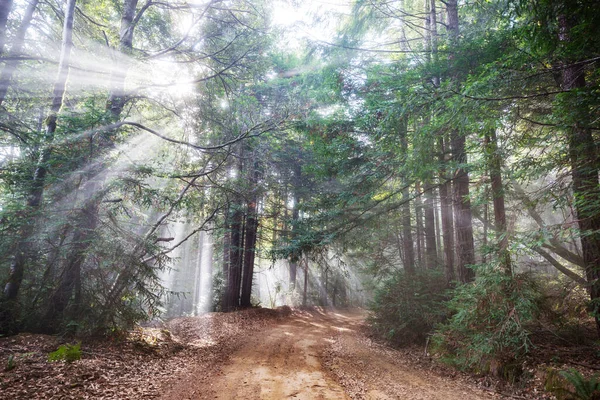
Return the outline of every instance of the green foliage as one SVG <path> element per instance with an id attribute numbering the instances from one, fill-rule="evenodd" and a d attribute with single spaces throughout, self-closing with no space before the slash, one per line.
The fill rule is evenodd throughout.
<path id="1" fill-rule="evenodd" d="M 527 274 L 509 276 L 500 271 L 485 265 L 478 268 L 476 280 L 472 283 L 462 285 L 456 288 L 452 300 L 447 304 L 454 314 L 447 323 L 441 326 L 434 337 L 435 350 L 443 355 L 448 361 L 462 369 L 467 369 L 486 373 L 490 372 L 509 380 L 514 380 L 519 373 L 517 363 L 529 350 L 531 345 L 527 324 L 535 320 L 539 313 L 541 296 L 535 281 Z"/>
<path id="2" fill-rule="evenodd" d="M 438 271 L 424 270 L 418 271 L 414 274 L 408 274 L 403 270 L 399 270 L 376 291 L 374 299 L 371 305 L 371 314 L 368 320 L 372 327 L 378 334 L 397 345 L 405 345 L 417 342 L 423 341 L 427 335 L 431 333 L 435 326 L 446 318 L 449 312 L 444 303 L 448 300 L 446 288 L 446 281 L 442 273 Z"/>
<path id="3" fill-rule="evenodd" d="M 48 361 L 50 362 L 65 361 L 69 363 L 76 361 L 81 359 L 81 342 L 76 344 L 66 344 L 59 346 L 57 350 L 48 354 Z"/>
<path id="4" fill-rule="evenodd" d="M 560 400 L 600 400 L 600 375 L 596 374 L 588 378 L 584 376 L 577 370 L 570 368 L 569 370 L 556 372 L 556 370 L 549 371 L 549 376 L 546 381 L 545 389 L 556 396 Z"/>
<path id="5" fill-rule="evenodd" d="M 584 400 L 596 400 L 600 399 L 600 376 L 597 374 L 588 379 L 583 376 L 580 372 L 574 369 L 568 369 L 570 370 L 560 372 L 560 375 L 573 385 L 574 389 L 570 394 L 573 399 Z"/>

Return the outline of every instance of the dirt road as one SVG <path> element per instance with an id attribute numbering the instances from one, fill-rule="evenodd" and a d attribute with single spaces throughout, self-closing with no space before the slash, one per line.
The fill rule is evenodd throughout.
<path id="1" fill-rule="evenodd" d="M 263 400 L 276 399 L 410 399 L 468 400 L 493 398 L 491 393 L 481 391 L 466 384 L 432 371 L 411 365 L 401 353 L 373 343 L 361 333 L 359 328 L 365 316 L 361 313 L 325 312 L 297 313 L 279 323 L 266 326 L 261 330 L 242 338 L 243 345 L 233 352 L 225 363 L 209 370 L 199 370 L 180 380 L 170 393 L 165 394 L 164 399 L 259 399 Z"/>

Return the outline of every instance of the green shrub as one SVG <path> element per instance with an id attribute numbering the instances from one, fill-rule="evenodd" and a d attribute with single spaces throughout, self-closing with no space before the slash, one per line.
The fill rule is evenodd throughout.
<path id="1" fill-rule="evenodd" d="M 393 277 L 385 282 L 382 287 L 375 292 L 374 299 L 370 307 L 371 313 L 368 320 L 374 331 L 396 345 L 405 345 L 417 342 L 422 342 L 433 329 L 435 325 L 443 321 L 449 313 L 444 302 L 448 300 L 445 276 L 437 271 L 426 270 L 418 271 L 414 274 L 408 274 L 402 270 L 395 273 Z"/>
<path id="2" fill-rule="evenodd" d="M 81 345 L 82 344 L 78 343 L 73 345 L 67 344 L 59 346 L 57 350 L 48 354 L 48 361 L 51 362 L 62 361 L 71 362 L 79 360 L 81 357 Z"/>
<path id="3" fill-rule="evenodd" d="M 446 360 L 460 368 L 486 373 L 490 373 L 514 382 L 520 372 L 520 359 L 528 352 L 531 345 L 527 325 L 537 318 L 542 297 L 533 279 L 527 274 L 509 276 L 488 266 L 482 266 L 477 269 L 477 276 L 474 282 L 456 287 L 452 300 L 447 303 L 453 314 L 449 321 L 440 327 L 434 337 L 434 350 L 444 356 Z"/>
<path id="4" fill-rule="evenodd" d="M 560 374 L 563 378 L 571 384 L 574 390 L 567 390 L 563 388 L 558 388 L 558 391 L 567 394 L 567 398 L 581 400 L 600 400 L 600 378 L 597 374 L 590 378 L 586 378 L 578 371 L 574 369 L 570 369 L 567 371 L 561 371 Z"/>

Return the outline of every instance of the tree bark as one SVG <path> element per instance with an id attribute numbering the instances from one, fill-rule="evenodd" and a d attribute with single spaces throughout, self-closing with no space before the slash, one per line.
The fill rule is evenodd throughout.
<path id="1" fill-rule="evenodd" d="M 232 215 L 230 225 L 230 249 L 228 278 L 226 285 L 223 308 L 225 312 L 236 310 L 240 305 L 240 297 L 244 251 L 244 212 L 241 198 L 239 194 L 235 194 L 236 198 L 232 206 Z M 244 175 L 244 144 L 239 144 L 240 151 L 237 162 L 237 175 L 240 180 Z"/>
<path id="2" fill-rule="evenodd" d="M 573 190 L 575 211 L 581 233 L 580 238 L 586 276 L 589 286 L 589 291 L 592 302 L 592 313 L 595 317 L 598 334 L 600 336 L 600 233 L 600 214 L 597 207 L 600 201 L 598 174 L 599 169 L 598 156 L 596 152 L 596 145 L 587 121 L 590 120 L 589 110 L 577 104 L 573 104 L 571 112 L 576 113 L 577 117 L 571 126 L 566 129 L 573 183 Z M 583 64 L 574 63 L 573 60 L 565 60 L 565 65 L 562 70 L 562 89 L 566 91 L 576 91 L 586 87 L 585 73 Z M 563 46 L 568 46 L 571 40 L 572 21 L 568 15 L 558 14 L 559 30 L 559 40 Z"/>
<path id="3" fill-rule="evenodd" d="M 308 276 L 309 265 L 308 262 L 308 256 L 306 256 L 304 266 L 304 276 L 303 297 L 302 304 L 305 308 L 307 305 L 307 296 Z"/>
<path id="4" fill-rule="evenodd" d="M 457 271 L 460 282 L 465 283 L 472 281 L 474 278 L 474 271 L 467 266 L 475 264 L 475 257 L 470 198 L 469 187 L 469 174 L 463 166 L 467 163 L 467 159 L 465 149 L 465 137 L 454 130 L 452 140 L 452 151 L 455 162 L 459 165 L 455 173 L 453 186 L 454 192 L 454 215 L 456 235 L 457 261 Z"/>
<path id="5" fill-rule="evenodd" d="M 230 244 L 229 267 L 224 298 L 223 311 L 227 312 L 234 310 L 239 307 L 241 278 L 243 255 L 243 213 L 240 209 L 241 205 L 236 204 L 231 218 L 230 237 Z"/>
<path id="6" fill-rule="evenodd" d="M 498 256 L 501 267 L 507 275 L 512 275 L 512 271 L 510 254 L 508 250 L 509 240 L 508 242 L 506 216 L 504 196 L 504 189 L 501 172 L 502 164 L 502 159 L 499 153 L 495 129 L 493 128 L 486 132 L 485 140 L 487 145 L 488 161 L 488 166 L 490 173 L 491 187 L 494 210 L 494 217 L 496 234 L 498 239 Z"/>
<path id="7" fill-rule="evenodd" d="M 292 230 L 291 234 L 293 239 L 295 233 L 294 231 L 296 223 L 298 222 L 299 216 L 300 188 L 302 176 L 301 173 L 301 166 L 298 164 L 294 165 L 293 172 L 293 204 L 294 202 L 292 213 Z M 294 258 L 289 261 L 290 288 L 293 292 L 296 286 L 297 274 L 297 270 L 298 260 Z"/>
<path id="8" fill-rule="evenodd" d="M 457 129 L 452 129 L 450 136 L 453 159 L 456 164 L 453 187 L 455 228 L 456 232 L 457 264 L 457 271 L 459 280 L 463 283 L 469 282 L 474 279 L 474 271 L 467 266 L 475 263 L 475 257 L 471 209 L 469 189 L 469 176 L 466 166 L 467 162 L 466 145 L 466 137 Z M 449 0 L 445 2 L 447 14 L 447 29 L 451 43 L 456 44 L 458 40 L 459 30 L 459 21 L 457 0 Z M 452 53 L 449 59 L 453 59 Z"/>
<path id="9" fill-rule="evenodd" d="M 224 229 L 223 238 L 223 255 L 222 266 L 223 282 L 225 286 L 227 285 L 229 278 L 231 247 L 231 208 L 232 207 L 228 206 L 225 213 Z M 221 303 L 225 304 L 224 296 Z M 226 294 L 223 292 L 223 296 Z"/>
<path id="10" fill-rule="evenodd" d="M 442 228 L 443 236 L 444 266 L 445 275 L 448 285 L 456 279 L 454 268 L 454 234 L 453 211 L 451 196 L 452 190 L 451 181 L 448 177 L 445 167 L 447 160 L 446 154 L 448 153 L 446 147 L 444 137 L 440 136 L 438 140 L 440 151 L 440 163 L 442 167 L 440 170 L 440 181 L 439 190 L 441 209 Z"/>
<path id="11" fill-rule="evenodd" d="M 126 57 L 131 56 L 133 48 L 133 36 L 135 27 L 139 17 L 136 17 L 136 11 L 138 0 L 124 0 L 119 35 L 119 52 L 115 57 L 113 70 L 111 76 L 111 87 L 107 104 L 107 111 L 108 109 L 114 122 L 119 120 L 126 103 L 125 82 L 129 67 L 129 62 Z M 143 13 L 145 9 L 139 12 Z"/>
<path id="12" fill-rule="evenodd" d="M 406 175 L 403 180 L 402 199 L 403 203 L 402 210 L 402 247 L 404 256 L 404 260 L 403 266 L 406 272 L 410 274 L 414 273 L 415 269 L 415 256 L 411 222 L 410 203 L 410 187 Z M 400 127 L 400 133 L 401 149 L 402 153 L 406 155 L 408 151 L 407 130 L 406 123 L 402 120 Z"/>
<path id="13" fill-rule="evenodd" d="M 425 246 L 425 239 L 423 225 L 423 219 L 422 215 L 423 213 L 421 195 L 421 188 L 420 184 L 417 180 L 415 183 L 415 191 L 418 192 L 414 202 L 415 204 L 416 232 L 416 237 L 417 263 L 419 267 L 423 267 L 424 254 Z"/>
<path id="14" fill-rule="evenodd" d="M 433 186 L 430 180 L 427 180 L 424 185 L 424 195 L 425 199 L 424 206 L 425 228 L 424 230 L 425 234 L 425 260 L 426 260 L 425 264 L 427 269 L 435 269 L 438 263 L 437 256 L 437 248 L 435 226 L 434 199 Z"/>
<path id="15" fill-rule="evenodd" d="M 10 55 L 15 57 L 10 58 L 6 62 L 0 76 L 0 106 L 4 101 L 14 73 L 19 63 L 18 56 L 22 50 L 26 33 L 31 23 L 35 11 L 40 0 L 31 0 L 29 3 L 18 31 L 13 39 L 10 51 Z"/>
<path id="16" fill-rule="evenodd" d="M 256 248 L 258 228 L 259 223 L 258 219 L 257 210 L 258 197 L 257 192 L 257 187 L 259 176 L 259 163 L 255 161 L 250 180 L 251 190 L 250 200 L 247 206 L 247 213 L 245 229 L 245 243 L 243 269 L 243 277 L 240 307 L 247 308 L 251 307 L 251 296 Z"/>

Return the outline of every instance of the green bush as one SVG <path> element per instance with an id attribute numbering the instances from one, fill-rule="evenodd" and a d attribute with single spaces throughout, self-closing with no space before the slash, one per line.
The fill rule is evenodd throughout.
<path id="1" fill-rule="evenodd" d="M 422 342 L 432 331 L 435 325 L 441 322 L 447 317 L 448 313 L 445 303 L 448 299 L 445 276 L 438 271 L 426 270 L 418 271 L 414 274 L 408 274 L 402 270 L 395 273 L 393 277 L 386 281 L 375 293 L 374 299 L 370 307 L 371 313 L 368 320 L 374 331 L 396 345 L 405 345 L 417 342 Z"/>
<path id="2" fill-rule="evenodd" d="M 511 276 L 487 266 L 477 268 L 477 276 L 474 282 L 456 287 L 452 300 L 447 304 L 453 313 L 452 317 L 438 329 L 434 338 L 434 350 L 443 355 L 445 359 L 460 368 L 486 373 L 490 373 L 513 382 L 520 373 L 520 360 L 528 352 L 531 345 L 527 325 L 537 319 L 542 297 L 533 279 L 527 274 Z"/>
<path id="3" fill-rule="evenodd" d="M 566 398 L 581 400 L 600 400 L 600 375 L 595 375 L 589 378 L 585 378 L 580 372 L 574 369 L 568 369 L 570 370 L 560 372 L 560 375 L 573 386 L 573 390 L 567 390 L 563 388 L 557 388 L 559 393 L 566 396 Z"/>
<path id="4" fill-rule="evenodd" d="M 79 360 L 81 357 L 81 345 L 82 344 L 78 343 L 73 345 L 70 344 L 60 345 L 56 351 L 49 353 L 48 357 L 48 361 L 51 362 L 61 361 L 72 362 Z"/>

